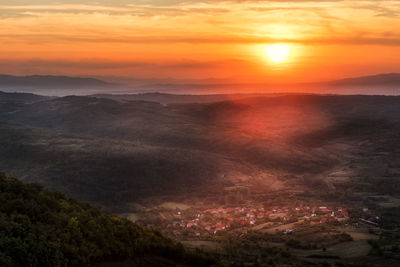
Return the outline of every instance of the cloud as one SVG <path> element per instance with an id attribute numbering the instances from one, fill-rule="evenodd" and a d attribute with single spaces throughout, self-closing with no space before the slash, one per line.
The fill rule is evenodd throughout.
<path id="1" fill-rule="evenodd" d="M 138 0 L 134 1 L 130 0 L 115 0 L 111 1 L 107 0 L 99 0 L 95 1 L 89 0 L 59 0 L 56 2 L 52 0 L 36 0 L 33 4 L 32 0 L 0 0 L 0 5 L 17 5 L 21 6 L 34 5 L 69 4 L 101 5 L 106 6 L 126 6 L 142 4 L 153 5 L 174 5 L 182 3 L 205 3 L 228 2 L 225 0 Z M 268 0 L 268 2 L 293 3 L 299 3 L 332 2 L 340 2 L 345 0 Z M 254 2 L 266 2 L 261 0 L 231 0 L 231 2 L 243 3 Z"/>
<path id="2" fill-rule="evenodd" d="M 275 38 L 264 36 L 258 36 L 254 35 L 242 36 L 225 35 L 200 37 L 194 36 L 147 36 L 113 37 L 87 36 L 75 36 L 59 34 L 34 34 L 30 35 L 24 34 L 0 34 L 0 40 L 4 41 L 16 39 L 20 40 L 24 39 L 25 42 L 34 44 L 44 42 L 48 44 L 55 43 L 93 43 L 100 44 L 98 43 L 143 44 L 172 44 L 176 43 L 197 44 L 258 44 L 281 43 L 289 43 L 307 45 L 371 45 L 400 46 L 400 35 L 387 33 L 382 36 L 372 37 L 355 36 L 351 37 L 341 37 L 315 38 L 294 39 L 288 38 Z"/>
<path id="3" fill-rule="evenodd" d="M 38 70 L 88 70 L 86 71 L 95 70 L 107 70 L 130 69 L 164 69 L 189 69 L 193 70 L 200 69 L 216 68 L 237 65 L 248 64 L 247 61 L 234 59 L 215 61 L 196 61 L 191 59 L 168 62 L 134 61 L 135 60 L 122 61 L 118 61 L 95 59 L 69 60 L 55 60 L 33 59 L 4 59 L 0 61 L 0 69 L 13 69 L 22 72 L 37 73 Z"/>

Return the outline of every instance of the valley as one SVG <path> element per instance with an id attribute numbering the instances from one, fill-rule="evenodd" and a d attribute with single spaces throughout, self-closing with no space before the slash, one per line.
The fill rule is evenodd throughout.
<path id="1" fill-rule="evenodd" d="M 159 230 L 166 235 L 189 246 L 206 250 L 223 258 L 226 263 L 290 264 L 301 263 L 376 264 L 397 262 L 399 241 L 400 131 L 400 98 L 395 96 L 335 96 L 307 95 L 253 96 L 221 101 L 207 101 L 176 103 L 159 103 L 155 100 L 135 101 L 121 97 L 117 99 L 99 96 L 42 97 L 28 94 L 4 94 L 0 98 L 0 169 L 13 177 L 17 177 L 26 182 L 39 182 L 49 189 L 56 190 L 146 227 Z"/>

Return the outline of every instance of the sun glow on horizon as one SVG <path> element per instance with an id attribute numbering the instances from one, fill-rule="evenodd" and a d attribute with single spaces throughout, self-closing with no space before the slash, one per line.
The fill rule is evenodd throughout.
<path id="1" fill-rule="evenodd" d="M 290 48 L 288 45 L 284 44 L 273 44 L 265 47 L 265 53 L 269 60 L 275 63 L 281 63 L 287 60 L 287 59 L 290 54 Z"/>
<path id="2" fill-rule="evenodd" d="M 400 13 L 398 1 L 385 1 L 384 10 L 381 1 L 364 0 L 334 1 L 297 1 L 293 0 L 277 1 L 256 0 L 246 1 L 170 1 L 84 0 L 80 1 L 62 0 L 55 1 L 45 0 L 30 1 L 26 0 L 0 0 L 0 61 L 0 73 L 19 75 L 64 75 L 73 76 L 88 75 L 98 77 L 130 77 L 134 79 L 171 79 L 190 81 L 212 79 L 229 80 L 242 83 L 280 82 L 287 79 L 293 82 L 309 82 L 385 72 L 398 72 L 400 65 L 400 40 L 400 19 L 392 14 Z"/>

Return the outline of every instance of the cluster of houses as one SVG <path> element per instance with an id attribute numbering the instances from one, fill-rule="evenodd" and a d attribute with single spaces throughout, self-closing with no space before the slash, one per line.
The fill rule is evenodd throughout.
<path id="1" fill-rule="evenodd" d="M 261 208 L 244 207 L 224 208 L 215 208 L 192 212 L 176 210 L 171 220 L 162 225 L 163 231 L 177 236 L 184 235 L 196 236 L 213 235 L 227 231 L 233 230 L 239 228 L 251 227 L 270 222 L 274 224 L 283 224 L 297 222 L 309 222 L 311 225 L 325 223 L 332 221 L 343 221 L 349 218 L 348 211 L 344 208 L 331 208 L 323 206 L 318 207 L 302 206 L 297 207 L 274 207 L 269 209 Z M 151 228 L 154 225 L 144 225 Z"/>
<path id="2" fill-rule="evenodd" d="M 312 225 L 326 223 L 332 221 L 336 221 L 341 222 L 347 220 L 349 217 L 348 211 L 344 208 L 339 208 L 333 209 L 323 206 L 316 208 L 313 209 L 312 213 L 309 213 L 302 218 L 309 220 L 311 226 Z"/>

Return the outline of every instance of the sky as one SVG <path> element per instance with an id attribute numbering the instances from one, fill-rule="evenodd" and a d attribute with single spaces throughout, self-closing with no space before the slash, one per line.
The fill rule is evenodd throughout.
<path id="1" fill-rule="evenodd" d="M 400 72 L 400 1 L 379 1 L 299 0 L 251 1 L 145 0 L 130 1 L 126 0 L 113 1 L 63 0 L 54 1 L 44 0 L 0 0 L 0 73 L 18 75 L 38 74 L 146 78 L 199 79 L 225 79 L 240 82 L 270 82 L 277 83 L 319 81 L 381 73 Z M 266 54 L 266 48 L 274 44 L 285 44 L 291 52 L 283 62 L 272 62 Z"/>

